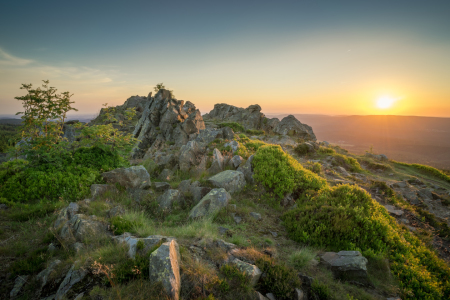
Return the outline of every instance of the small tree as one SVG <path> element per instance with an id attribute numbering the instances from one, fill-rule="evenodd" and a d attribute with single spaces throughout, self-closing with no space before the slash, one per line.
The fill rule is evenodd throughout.
<path id="1" fill-rule="evenodd" d="M 163 83 L 158 83 L 154 88 L 154 90 L 156 93 L 161 89 L 166 89 L 166 88 Z M 175 94 L 174 96 L 173 90 L 168 90 L 170 93 L 172 99 L 175 99 Z"/>
<path id="2" fill-rule="evenodd" d="M 102 106 L 105 106 L 104 121 L 109 124 L 103 125 L 96 125 L 90 126 L 79 123 L 75 126 L 78 128 L 82 128 L 79 145 L 84 146 L 95 146 L 105 148 L 107 148 L 113 152 L 117 152 L 122 155 L 125 155 L 131 148 L 137 140 L 132 134 L 122 134 L 119 129 L 114 127 L 112 123 L 118 122 L 118 126 L 123 126 L 123 121 L 118 121 L 115 117 L 115 107 L 108 107 L 107 103 Z M 128 108 L 124 113 L 127 120 L 132 120 L 136 113 L 135 108 Z"/>
<path id="3" fill-rule="evenodd" d="M 27 95 L 14 98 L 23 102 L 24 112 L 18 112 L 17 115 L 22 114 L 23 123 L 22 128 L 22 139 L 26 142 L 21 145 L 21 149 L 25 150 L 26 153 L 35 152 L 46 152 L 62 141 L 63 127 L 68 112 L 72 110 L 77 110 L 70 105 L 74 103 L 69 100 L 73 95 L 68 92 L 64 92 L 60 94 L 56 93 L 57 89 L 53 87 L 49 87 L 49 80 L 43 80 L 42 88 L 40 87 L 33 89 L 31 84 L 22 84 L 21 89 L 27 90 Z"/>

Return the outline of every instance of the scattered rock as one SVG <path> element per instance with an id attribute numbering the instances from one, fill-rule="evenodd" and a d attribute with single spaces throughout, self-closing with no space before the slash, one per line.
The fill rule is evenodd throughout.
<path id="1" fill-rule="evenodd" d="M 75 270 L 75 263 L 70 269 L 66 275 L 63 281 L 60 285 L 56 293 L 55 300 L 60 300 L 64 299 L 67 292 L 77 283 L 83 280 L 84 278 L 88 273 L 88 271 L 82 268 Z"/>
<path id="2" fill-rule="evenodd" d="M 126 188 L 136 188 L 145 189 L 151 186 L 150 176 L 145 167 L 141 165 L 139 166 L 134 166 L 127 168 L 121 168 L 113 170 L 108 172 L 102 173 L 102 176 L 106 183 L 115 184 L 117 183 Z"/>
<path id="3" fill-rule="evenodd" d="M 86 216 L 82 214 L 76 214 L 69 219 L 62 227 L 60 233 L 60 237 L 64 240 L 75 243 L 76 241 L 83 242 L 85 238 L 93 236 L 97 236 L 106 233 L 106 226 L 102 223 L 98 221 L 91 217 Z"/>
<path id="4" fill-rule="evenodd" d="M 292 115 L 289 115 L 281 120 L 281 122 L 277 124 L 273 131 L 274 132 L 281 135 L 287 135 L 296 137 L 301 138 L 307 140 L 311 140 L 315 141 L 316 137 L 311 127 L 305 124 L 303 124 Z"/>
<path id="5" fill-rule="evenodd" d="M 1 203 L 0 206 L 0 210 L 7 210 L 8 208 L 9 207 L 5 204 Z"/>
<path id="6" fill-rule="evenodd" d="M 255 184 L 255 181 L 253 177 L 254 171 L 253 173 L 252 161 L 254 156 L 252 154 L 243 165 L 241 162 L 241 164 L 238 168 L 237 171 L 242 172 L 244 175 L 246 182 L 250 184 Z"/>
<path id="7" fill-rule="evenodd" d="M 189 218 L 196 218 L 208 216 L 216 212 L 221 208 L 226 206 L 231 198 L 231 195 L 223 188 L 217 188 L 211 190 L 206 196 L 202 198 L 198 204 L 191 210 L 189 214 Z"/>
<path id="8" fill-rule="evenodd" d="M 105 192 L 110 191 L 116 193 L 118 192 L 117 188 L 114 186 L 107 184 L 94 184 L 90 186 L 91 194 L 91 198 L 94 200 L 104 194 Z"/>
<path id="9" fill-rule="evenodd" d="M 236 224 L 237 224 L 241 223 L 242 219 L 242 218 L 233 214 L 233 218 Z"/>
<path id="10" fill-rule="evenodd" d="M 301 289 L 295 288 L 294 296 L 294 300 L 306 300 L 305 294 L 304 293 Z"/>
<path id="11" fill-rule="evenodd" d="M 15 280 L 13 289 L 11 290 L 10 294 L 10 298 L 12 299 L 16 297 L 20 292 L 23 286 L 27 281 L 29 277 L 29 275 L 19 275 Z"/>
<path id="12" fill-rule="evenodd" d="M 224 158 L 219 150 L 215 148 L 213 151 L 213 161 L 211 166 L 208 170 L 208 173 L 212 175 L 223 171 L 224 165 Z"/>
<path id="13" fill-rule="evenodd" d="M 236 169 L 240 166 L 240 164 L 244 161 L 242 157 L 238 155 L 237 155 L 233 157 L 229 160 L 228 164 L 231 168 Z"/>
<path id="14" fill-rule="evenodd" d="M 219 226 L 218 231 L 219 229 L 219 234 L 223 235 L 227 233 L 228 230 L 229 232 L 229 229 L 224 227 Z"/>
<path id="15" fill-rule="evenodd" d="M 214 187 L 226 189 L 231 194 L 241 191 L 244 187 L 246 183 L 245 178 L 243 173 L 239 171 L 226 170 L 211 177 L 208 180 Z"/>
<path id="16" fill-rule="evenodd" d="M 72 217 L 79 212 L 79 207 L 77 203 L 71 202 L 66 208 L 62 209 L 58 215 L 58 216 L 54 223 L 54 228 L 58 229 L 59 227 L 65 223 Z"/>
<path id="17" fill-rule="evenodd" d="M 150 269 L 149 273 L 151 282 L 161 282 L 167 294 L 173 299 L 178 300 L 181 286 L 181 282 L 179 264 L 179 253 L 177 249 L 177 242 L 174 240 L 163 243 L 158 249 L 151 253 L 150 258 Z"/>
<path id="18" fill-rule="evenodd" d="M 159 208 L 162 210 L 167 210 L 171 208 L 174 203 L 178 203 L 181 202 L 181 198 L 182 198 L 181 194 L 178 190 L 172 189 L 168 189 L 166 192 L 157 198 L 157 202 L 159 203 Z"/>
<path id="19" fill-rule="evenodd" d="M 431 190 L 427 188 L 421 188 L 423 189 L 419 189 L 418 194 L 423 200 L 431 200 L 433 199 L 433 195 Z"/>
<path id="20" fill-rule="evenodd" d="M 404 212 L 402 210 L 398 209 L 394 206 L 390 205 L 386 205 L 384 206 L 389 213 L 399 217 L 403 215 Z"/>
<path id="21" fill-rule="evenodd" d="M 275 295 L 271 293 L 267 293 L 266 296 L 269 300 L 276 300 L 275 296 L 273 296 Z"/>
<path id="22" fill-rule="evenodd" d="M 337 253 L 333 252 L 327 252 L 321 256 L 321 263 L 330 268 L 333 273 L 337 278 L 349 281 L 353 281 L 365 285 L 371 285 L 367 276 L 367 259 L 361 255 L 360 251 L 341 251 Z"/>
<path id="23" fill-rule="evenodd" d="M 278 236 L 277 232 L 269 231 L 274 238 L 276 238 Z"/>
<path id="24" fill-rule="evenodd" d="M 122 206 L 118 205 L 109 210 L 108 213 L 109 218 L 114 218 L 112 217 L 119 216 L 125 214 L 125 210 Z"/>
<path id="25" fill-rule="evenodd" d="M 167 190 L 171 187 L 169 183 L 165 182 L 154 182 L 153 185 L 155 189 L 155 191 L 159 192 L 163 192 Z"/>
<path id="26" fill-rule="evenodd" d="M 240 147 L 238 142 L 233 140 L 234 141 L 229 142 L 224 144 L 224 147 L 230 147 L 233 153 L 235 153 L 239 148 Z"/>
<path id="27" fill-rule="evenodd" d="M 257 220 L 261 220 L 261 214 L 254 212 L 250 212 L 249 214 L 255 219 Z"/>
<path id="28" fill-rule="evenodd" d="M 46 285 L 48 280 L 50 276 L 56 272 L 55 270 L 56 268 L 61 262 L 61 261 L 57 259 L 52 262 L 49 265 L 46 269 L 42 271 L 36 276 L 36 280 L 40 283 L 40 289 L 41 289 Z"/>
<path id="29" fill-rule="evenodd" d="M 125 233 L 119 236 L 113 237 L 114 240 L 119 243 L 123 243 L 127 244 L 128 248 L 128 256 L 134 259 L 137 253 L 143 256 L 154 250 L 154 248 L 161 244 L 166 242 L 170 242 L 176 238 L 157 235 L 152 235 L 145 238 L 137 238 L 133 236 L 132 237 L 129 233 Z M 138 247 L 138 243 L 142 243 L 140 247 Z"/>
<path id="30" fill-rule="evenodd" d="M 255 286 L 258 282 L 260 278 L 262 273 L 260 269 L 256 266 L 245 262 L 236 258 L 232 258 L 234 259 L 231 259 L 230 263 L 236 265 L 239 270 L 244 273 L 248 276 L 250 277 L 250 283 L 248 283 L 252 286 Z"/>
<path id="31" fill-rule="evenodd" d="M 159 180 L 164 181 L 170 181 L 172 177 L 173 173 L 172 171 L 168 169 L 164 169 L 160 174 L 158 177 Z"/>
<path id="32" fill-rule="evenodd" d="M 350 175 L 346 169 L 340 166 L 338 166 L 337 169 L 342 175 L 346 177 L 350 176 Z"/>
<path id="33" fill-rule="evenodd" d="M 260 293 L 256 291 L 255 290 L 254 297 L 251 299 L 256 300 L 266 300 L 269 298 L 267 298 Z"/>

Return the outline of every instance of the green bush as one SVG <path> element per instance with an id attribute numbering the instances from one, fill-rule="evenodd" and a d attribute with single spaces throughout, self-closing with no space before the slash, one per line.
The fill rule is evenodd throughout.
<path id="1" fill-rule="evenodd" d="M 284 197 L 285 194 L 294 192 L 295 191 L 318 190 L 326 185 L 326 181 L 310 171 L 302 167 L 302 165 L 289 155 L 284 152 L 279 145 L 264 145 L 259 148 L 254 155 L 252 164 L 254 169 L 254 178 L 258 181 L 274 191 L 279 197 Z"/>
<path id="2" fill-rule="evenodd" d="M 221 123 L 217 125 L 221 128 L 225 127 L 229 127 L 235 132 L 245 132 L 245 131 L 244 127 L 240 124 L 235 122 L 224 122 L 226 123 Z"/>
<path id="3" fill-rule="evenodd" d="M 294 150 L 297 154 L 303 156 L 301 155 L 305 155 L 308 154 L 309 150 L 309 148 L 305 143 L 301 143 L 303 144 L 300 144 L 294 148 Z"/>
<path id="4" fill-rule="evenodd" d="M 329 290 L 328 286 L 316 280 L 314 280 L 311 286 L 311 289 L 312 291 L 315 295 L 317 300 L 327 300 L 332 299 L 330 290 Z"/>
<path id="5" fill-rule="evenodd" d="M 316 162 L 313 165 L 308 168 L 308 169 L 317 174 L 321 174 L 322 172 L 322 165 L 320 163 Z"/>
<path id="6" fill-rule="evenodd" d="M 256 264 L 265 275 L 265 276 L 261 278 L 258 284 L 261 289 L 265 292 L 271 292 L 275 295 L 276 299 L 293 299 L 294 297 L 295 288 L 301 287 L 301 283 L 298 276 L 297 272 L 293 269 L 285 265 L 276 264 L 273 259 L 268 258 L 264 257 L 257 260 Z"/>
<path id="7" fill-rule="evenodd" d="M 320 146 L 318 150 L 316 151 L 320 154 L 333 154 L 337 152 L 334 149 L 327 147 Z"/>
<path id="8" fill-rule="evenodd" d="M 435 253 L 429 249 L 414 235 L 408 231 L 403 231 L 394 219 L 387 213 L 386 209 L 373 200 L 367 192 L 356 186 L 340 185 L 335 187 L 322 189 L 315 195 L 309 198 L 305 197 L 297 201 L 298 208 L 285 213 L 283 219 L 289 236 L 296 241 L 325 248 L 332 251 L 349 250 L 357 250 L 368 255 L 381 254 L 390 258 L 392 274 L 399 280 L 402 291 L 402 299 L 447 299 L 450 295 L 450 270 L 446 263 L 437 257 Z"/>
<path id="9" fill-rule="evenodd" d="M 49 257 L 49 255 L 47 252 L 47 247 L 43 247 L 33 251 L 26 257 L 22 259 L 16 260 L 9 269 L 13 276 L 18 275 L 25 275 L 37 273 L 45 268 L 45 263 Z"/>
<path id="10" fill-rule="evenodd" d="M 362 170 L 361 166 L 355 158 L 350 157 L 338 153 L 334 153 L 333 155 L 334 159 L 333 161 L 333 165 L 337 166 L 341 166 L 353 172 L 361 172 Z"/>
<path id="11" fill-rule="evenodd" d="M 95 183 L 101 182 L 100 173 L 122 166 L 126 166 L 128 163 L 116 153 L 96 147 L 91 148 L 80 148 L 72 152 L 66 151 L 31 157 L 29 163 L 19 160 L 5 163 L 0 166 L 0 196 L 11 202 L 24 203 L 47 200 L 48 201 L 54 201 L 62 198 L 66 200 L 77 200 L 89 194 L 91 185 Z"/>
<path id="12" fill-rule="evenodd" d="M 119 235 L 123 234 L 123 233 L 132 231 L 135 225 L 135 223 L 120 216 L 115 216 L 110 220 L 111 224 L 111 227 L 114 233 L 114 234 Z"/>

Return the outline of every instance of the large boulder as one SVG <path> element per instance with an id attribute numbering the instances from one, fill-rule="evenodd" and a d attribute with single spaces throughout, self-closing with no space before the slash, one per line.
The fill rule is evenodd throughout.
<path id="1" fill-rule="evenodd" d="M 303 124 L 292 115 L 289 115 L 281 120 L 281 122 L 277 124 L 273 131 L 278 134 L 285 135 L 301 138 L 307 140 L 316 140 L 316 137 L 311 127 L 305 124 Z"/>
<path id="2" fill-rule="evenodd" d="M 199 181 L 192 182 L 189 178 L 189 180 L 185 180 L 180 183 L 178 187 L 178 191 L 179 190 L 182 197 L 186 200 L 190 197 L 192 198 L 192 203 L 196 204 L 205 196 L 211 191 L 211 188 L 207 187 L 201 187 Z"/>
<path id="3" fill-rule="evenodd" d="M 47 283 L 49 278 L 54 274 L 56 274 L 56 269 L 61 262 L 61 261 L 57 259 L 53 261 L 52 261 L 47 268 L 42 271 L 36 276 L 36 280 L 38 281 L 40 285 L 40 289 L 42 289 Z"/>
<path id="4" fill-rule="evenodd" d="M 223 188 L 232 194 L 241 191 L 244 187 L 246 183 L 244 174 L 240 171 L 226 170 L 215 175 L 207 180 L 215 187 L 219 188 Z"/>
<path id="5" fill-rule="evenodd" d="M 265 118 L 263 113 L 261 113 L 261 108 L 258 104 L 252 105 L 245 109 L 230 105 L 221 103 L 222 104 L 215 104 L 214 109 L 209 113 L 204 115 L 203 118 L 206 120 L 217 120 L 225 122 L 236 122 L 241 124 L 246 130 L 251 129 L 261 129 L 262 119 Z"/>
<path id="6" fill-rule="evenodd" d="M 86 238 L 90 238 L 94 236 L 98 236 L 107 233 L 107 226 L 100 221 L 96 220 L 95 216 L 91 217 L 81 214 L 75 214 L 62 226 L 59 234 L 62 239 L 70 243 L 80 242 L 84 242 Z"/>
<path id="7" fill-rule="evenodd" d="M 144 110 L 141 117 L 136 126 L 133 134 L 138 140 L 132 152 L 134 158 L 142 158 L 149 148 L 154 149 L 162 148 L 166 141 L 173 143 L 177 146 L 181 146 L 185 144 L 190 140 L 191 136 L 198 134 L 200 130 L 206 129 L 200 113 L 191 102 L 185 102 L 181 100 L 172 99 L 170 91 L 161 88 L 156 95 L 148 100 L 145 104 Z"/>
<path id="8" fill-rule="evenodd" d="M 213 214 L 223 207 L 227 206 L 230 199 L 231 199 L 231 195 L 223 188 L 217 188 L 212 190 L 204 197 L 200 201 L 189 213 L 189 218 L 197 218 L 202 217 L 209 216 Z"/>
<path id="9" fill-rule="evenodd" d="M 179 263 L 179 253 L 177 249 L 177 242 L 173 239 L 172 241 L 163 243 L 160 247 L 150 254 L 149 273 L 149 278 L 151 282 L 161 282 L 167 294 L 171 299 L 178 300 L 181 287 L 181 281 Z"/>
<path id="10" fill-rule="evenodd" d="M 350 281 L 356 282 L 365 285 L 370 285 L 370 282 L 367 276 L 367 264 L 368 260 L 364 257 L 363 257 L 359 251 L 341 251 L 337 253 L 333 252 L 327 252 L 322 255 L 320 260 L 322 264 L 331 269 L 335 277 L 345 280 Z"/>
<path id="11" fill-rule="evenodd" d="M 113 184 L 117 183 L 126 188 L 138 188 L 145 189 L 151 186 L 150 176 L 144 166 L 140 165 L 141 166 L 134 166 L 127 168 L 121 168 L 117 169 L 107 172 L 102 173 L 103 179 L 108 183 Z"/>

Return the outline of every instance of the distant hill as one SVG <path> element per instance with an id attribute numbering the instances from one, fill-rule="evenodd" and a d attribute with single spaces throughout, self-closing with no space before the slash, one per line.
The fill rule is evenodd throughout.
<path id="1" fill-rule="evenodd" d="M 294 116 L 302 122 L 312 126 L 318 140 L 324 140 L 338 145 L 354 153 L 363 153 L 373 147 L 373 151 L 377 153 L 384 153 L 391 159 L 413 163 L 419 163 L 431 165 L 440 168 L 450 169 L 450 118 L 423 117 L 409 116 L 383 116 L 379 115 L 359 116 L 336 116 L 295 114 Z M 266 117 L 282 118 L 288 114 L 270 115 Z"/>

